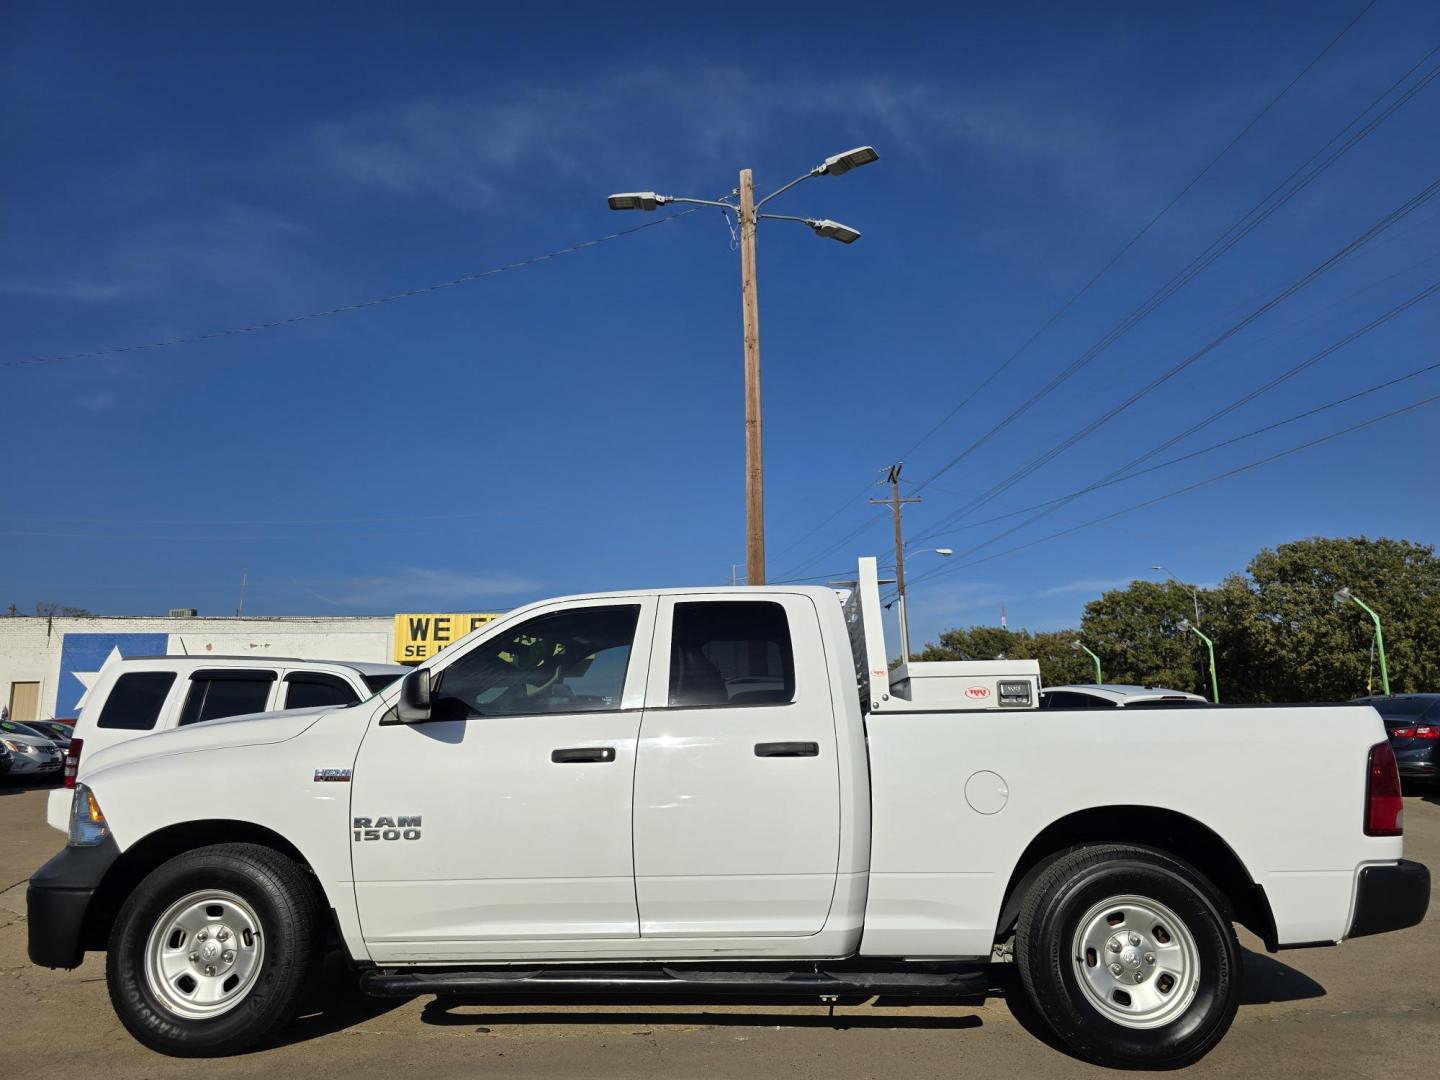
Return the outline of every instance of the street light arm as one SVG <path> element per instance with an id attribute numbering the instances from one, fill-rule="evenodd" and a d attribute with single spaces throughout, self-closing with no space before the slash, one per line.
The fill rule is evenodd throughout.
<path id="1" fill-rule="evenodd" d="M 756 203 L 755 209 L 757 213 L 765 204 L 806 180 L 823 174 L 823 167 L 818 166 L 813 169 L 779 188 Z"/>
<path id="2" fill-rule="evenodd" d="M 761 214 L 757 214 L 757 218 L 763 219 L 792 221 L 801 223 L 813 228 L 816 223 L 815 219 L 810 219 L 793 215 Z"/>
<path id="3" fill-rule="evenodd" d="M 738 211 L 738 207 L 731 203 L 721 201 L 672 196 L 660 196 L 664 203 L 680 203 L 694 205 L 717 207 L 734 212 Z"/>

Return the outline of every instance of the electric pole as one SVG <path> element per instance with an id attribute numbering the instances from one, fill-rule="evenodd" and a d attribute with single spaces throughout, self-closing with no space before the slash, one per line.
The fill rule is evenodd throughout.
<path id="1" fill-rule="evenodd" d="M 766 581 L 764 522 L 763 467 L 758 306 L 758 287 L 756 277 L 756 223 L 752 171 L 744 168 L 739 172 L 739 210 L 744 356 L 746 480 L 745 487 L 746 517 L 746 585 L 764 585 Z"/>
<path id="2" fill-rule="evenodd" d="M 870 504 L 889 505 L 892 510 L 895 538 L 896 560 L 897 606 L 902 658 L 908 662 L 909 653 L 908 623 L 906 605 L 903 532 L 902 527 L 902 506 L 923 501 L 918 497 L 901 498 L 899 485 L 903 462 L 898 462 L 888 469 L 887 480 L 891 488 L 890 499 L 869 499 Z"/>

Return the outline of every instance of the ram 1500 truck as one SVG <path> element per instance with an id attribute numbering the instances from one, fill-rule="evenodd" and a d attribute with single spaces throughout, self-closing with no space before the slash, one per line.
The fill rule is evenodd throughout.
<path id="1" fill-rule="evenodd" d="M 371 995 L 477 994 L 756 996 L 979 995 L 994 987 L 992 962 L 1013 959 L 1020 987 L 1058 1037 L 1086 1059 L 1113 1066 L 1175 1066 L 1200 1058 L 1225 1034 L 1238 1006 L 1242 957 L 1232 923 L 1247 925 L 1272 949 L 1327 944 L 1419 923 L 1430 899 L 1427 868 L 1403 859 L 1398 774 L 1379 716 L 1367 705 L 1039 711 L 1035 661 L 888 665 L 874 560 L 865 558 L 848 596 L 820 587 L 656 590 L 573 597 L 531 604 L 485 626 L 358 705 L 198 723 L 86 754 L 74 793 L 68 846 L 31 878 L 28 896 L 30 959 L 50 967 L 76 967 L 87 950 L 105 950 L 111 1001 L 134 1037 L 165 1054 L 200 1056 L 238 1052 L 284 1025 L 327 938 L 344 951 Z"/>

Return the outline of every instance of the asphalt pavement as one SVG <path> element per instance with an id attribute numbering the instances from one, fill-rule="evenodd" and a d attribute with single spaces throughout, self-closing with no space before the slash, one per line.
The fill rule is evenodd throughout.
<path id="1" fill-rule="evenodd" d="M 836 1007 L 791 1003 L 742 1005 L 638 1001 L 597 1007 L 544 1002 L 457 1004 L 431 997 L 402 1001 L 349 1001 L 303 1016 L 276 1042 L 234 1058 L 198 1062 L 166 1058 L 136 1044 L 115 1019 L 104 984 L 104 956 L 91 953 L 80 968 L 70 972 L 33 968 L 26 956 L 25 880 L 64 843 L 43 821 L 46 792 L 5 784 L 0 787 L 0 1056 L 7 1076 L 204 1077 L 431 1078 L 481 1075 L 508 1078 L 798 1078 L 1022 1077 L 1039 1079 L 1104 1074 L 1034 1035 L 1025 1012 L 1000 995 L 978 1003 L 861 1004 Z M 1198 1076 L 1427 1078 L 1440 1069 L 1440 915 L 1434 903 L 1424 924 L 1409 931 L 1357 940 L 1340 947 L 1269 954 L 1245 932 L 1244 1004 L 1225 1042 L 1186 1073 Z M 1440 871 L 1440 794 L 1406 798 L 1406 855 Z"/>

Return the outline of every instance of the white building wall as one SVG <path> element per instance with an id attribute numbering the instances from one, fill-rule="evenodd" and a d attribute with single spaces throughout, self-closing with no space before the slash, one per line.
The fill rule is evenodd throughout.
<path id="1" fill-rule="evenodd" d="M 39 682 L 40 719 L 57 716 L 57 699 L 73 700 L 77 686 L 62 669 L 66 635 L 114 635 L 124 656 L 134 652 L 126 647 L 128 635 L 164 635 L 163 648 L 158 637 L 147 643 L 146 652 L 198 655 L 266 655 L 317 659 L 392 662 L 393 617 L 386 616 L 344 617 L 208 617 L 186 618 L 152 617 L 0 617 L 0 705 L 9 705 L 14 682 Z M 78 639 L 104 647 L 105 637 Z M 74 715 L 68 708 L 61 715 Z"/>

